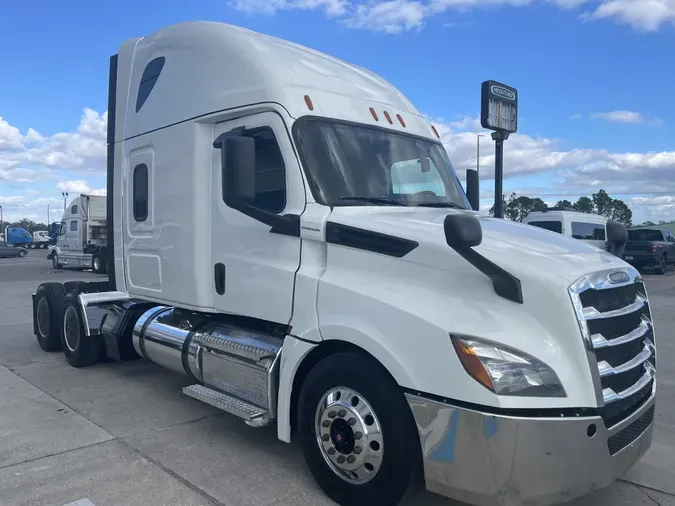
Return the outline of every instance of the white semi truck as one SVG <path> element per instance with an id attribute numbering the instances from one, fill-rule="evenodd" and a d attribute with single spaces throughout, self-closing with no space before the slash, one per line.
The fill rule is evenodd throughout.
<path id="1" fill-rule="evenodd" d="M 650 446 L 654 424 L 656 349 L 647 292 L 638 272 L 616 256 L 573 239 L 474 212 L 433 126 L 395 87 L 374 73 L 295 44 L 220 23 L 187 21 L 123 43 L 110 62 L 108 122 L 108 247 L 113 253 L 108 283 L 43 283 L 34 295 L 34 331 L 43 350 L 62 350 L 71 366 L 87 367 L 106 357 L 121 361 L 142 358 L 193 379 L 183 393 L 239 417 L 254 428 L 274 423 L 280 440 L 299 439 L 311 473 L 328 496 L 341 505 L 396 505 L 420 487 L 473 505 L 554 505 L 609 485 L 640 459 Z"/>
<path id="2" fill-rule="evenodd" d="M 64 212 L 56 244 L 49 248 L 47 258 L 51 259 L 54 269 L 60 269 L 64 267 L 84 269 L 91 269 L 96 273 L 104 274 L 107 270 L 108 260 L 107 237 L 106 196 L 82 194 L 71 202 Z"/>

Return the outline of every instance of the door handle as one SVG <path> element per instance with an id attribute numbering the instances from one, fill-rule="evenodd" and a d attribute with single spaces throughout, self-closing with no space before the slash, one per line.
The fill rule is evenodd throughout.
<path id="1" fill-rule="evenodd" d="M 224 264 L 220 263 L 216 263 L 214 266 L 214 279 L 216 292 L 220 295 L 222 295 L 225 293 L 226 273 L 226 269 Z"/>

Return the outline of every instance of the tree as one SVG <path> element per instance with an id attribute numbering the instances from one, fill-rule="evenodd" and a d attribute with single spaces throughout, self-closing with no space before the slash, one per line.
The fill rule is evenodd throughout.
<path id="1" fill-rule="evenodd" d="M 508 200 L 504 199 L 502 204 L 503 208 L 504 217 L 512 221 L 524 222 L 528 214 L 533 211 L 540 211 L 546 209 L 547 207 L 546 203 L 541 198 L 532 198 L 524 196 L 517 197 L 515 193 L 512 193 Z M 490 210 L 490 214 L 494 217 L 494 205 Z"/>
<path id="2" fill-rule="evenodd" d="M 583 196 L 579 198 L 573 207 L 579 212 L 590 213 L 594 213 L 594 205 L 592 200 L 588 197 Z"/>
<path id="3" fill-rule="evenodd" d="M 564 199 L 559 201 L 558 201 L 555 206 L 555 207 L 564 208 L 574 208 L 574 204 L 568 200 Z"/>

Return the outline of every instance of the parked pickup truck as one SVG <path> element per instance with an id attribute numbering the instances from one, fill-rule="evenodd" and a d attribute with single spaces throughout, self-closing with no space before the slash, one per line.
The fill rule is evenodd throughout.
<path id="1" fill-rule="evenodd" d="M 628 231 L 629 239 L 624 250 L 623 259 L 637 268 L 654 267 L 656 274 L 664 274 L 669 264 L 675 263 L 675 237 L 671 231 L 665 230 L 641 228 Z"/>

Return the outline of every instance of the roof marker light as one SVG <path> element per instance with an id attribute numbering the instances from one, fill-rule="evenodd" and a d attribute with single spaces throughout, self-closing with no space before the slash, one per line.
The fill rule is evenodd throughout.
<path id="1" fill-rule="evenodd" d="M 376 121 L 379 121 L 379 119 L 375 110 L 371 107 L 370 107 L 369 111 L 370 109 L 371 114 Z"/>
<path id="2" fill-rule="evenodd" d="M 307 95 L 305 95 L 304 98 L 305 102 L 307 106 L 310 111 L 313 111 L 314 107 L 311 98 Z"/>
<path id="3" fill-rule="evenodd" d="M 393 124 L 391 117 L 387 111 L 384 111 L 384 115 L 389 123 L 392 124 Z"/>
<path id="4" fill-rule="evenodd" d="M 440 136 L 437 130 L 434 125 L 431 125 L 431 127 L 436 136 L 440 139 Z"/>
<path id="5" fill-rule="evenodd" d="M 400 114 L 397 114 L 397 118 L 403 127 L 405 128 L 406 126 L 405 122 Z"/>

